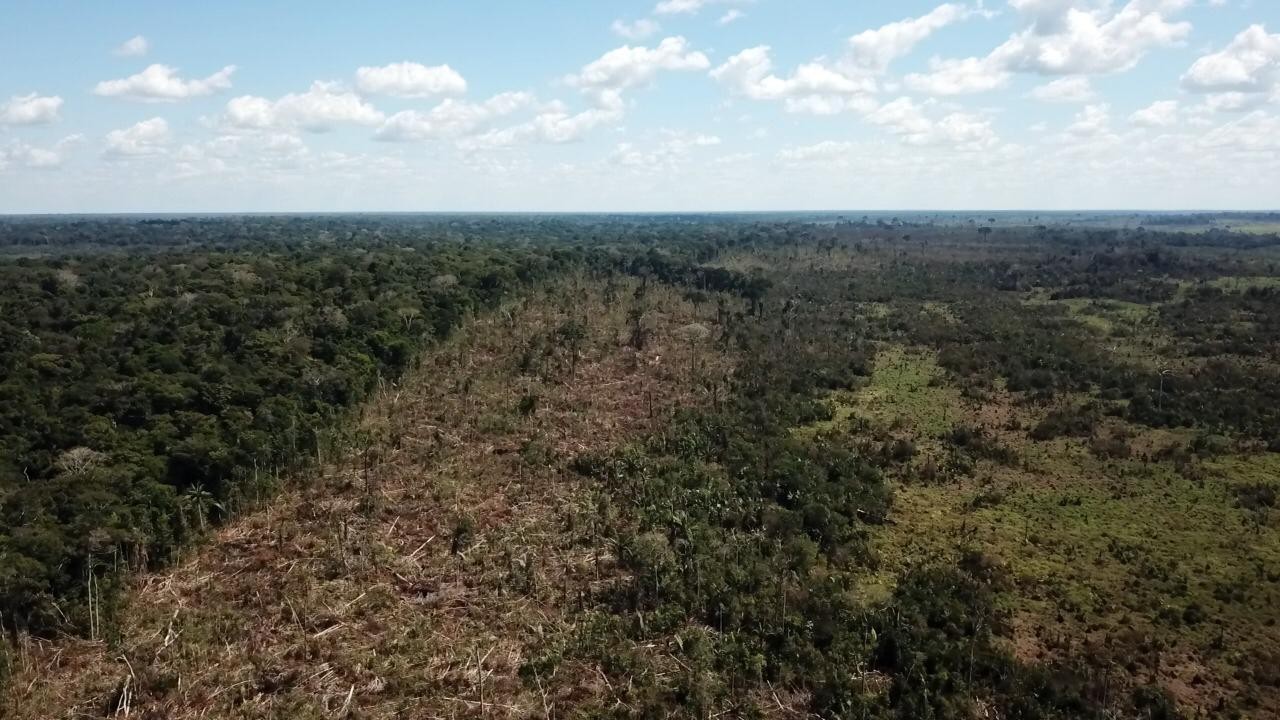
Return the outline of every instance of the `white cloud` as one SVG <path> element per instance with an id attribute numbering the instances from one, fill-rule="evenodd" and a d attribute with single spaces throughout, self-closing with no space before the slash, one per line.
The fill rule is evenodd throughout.
<path id="1" fill-rule="evenodd" d="M 788 112 L 829 115 L 850 110 L 869 112 L 876 106 L 869 96 L 879 91 L 877 77 L 884 75 L 893 61 L 907 55 L 921 42 L 944 27 L 984 11 L 953 3 L 938 6 L 925 15 L 894 22 L 856 34 L 848 39 L 845 57 L 833 63 L 821 58 L 799 66 L 788 78 L 775 74 L 769 46 L 759 46 L 742 50 L 711 72 L 712 76 L 736 94 L 752 99 L 785 101 Z M 936 78 L 913 76 L 909 80 L 929 91 L 944 94 L 968 91 L 973 84 L 990 82 L 972 67 L 944 68 L 941 61 L 935 61 Z M 1007 76 L 1000 73 L 994 82 L 1003 83 Z M 944 84 L 955 85 L 957 90 L 942 88 Z"/>
<path id="2" fill-rule="evenodd" d="M 555 144 L 564 144 L 579 141 L 593 130 L 604 125 L 620 121 L 624 115 L 621 106 L 591 108 L 577 113 L 571 113 L 563 104 L 556 102 L 548 105 L 529 121 L 511 127 L 493 130 L 461 139 L 457 145 L 465 151 L 471 152 L 509 147 L 520 144 L 533 142 Z"/>
<path id="3" fill-rule="evenodd" d="M 1258 93 L 1228 92 L 1207 94 L 1203 103 L 1196 110 L 1200 112 L 1219 113 L 1236 113 L 1254 110 L 1268 103 L 1268 97 Z"/>
<path id="4" fill-rule="evenodd" d="M 735 22 L 745 16 L 744 12 L 736 8 L 733 8 L 724 13 L 717 21 L 717 25 L 721 26 L 725 26 Z"/>
<path id="5" fill-rule="evenodd" d="M 663 139 L 653 148 L 646 150 L 638 148 L 633 143 L 619 143 L 608 158 L 608 162 L 624 167 L 645 172 L 678 172 L 682 167 L 695 149 L 713 147 L 722 143 L 718 136 L 667 130 L 662 133 Z"/>
<path id="6" fill-rule="evenodd" d="M 875 98 L 870 95 L 837 96 L 831 95 L 810 95 L 798 97 L 785 98 L 784 109 L 790 113 L 820 116 L 829 116 L 848 112 L 867 113 L 875 110 L 879 105 Z"/>
<path id="7" fill-rule="evenodd" d="M 923 140 L 924 144 L 948 145 L 963 150 L 982 150 L 994 147 L 999 142 L 990 120 L 969 113 L 951 113 L 935 123 L 932 132 Z"/>
<path id="8" fill-rule="evenodd" d="M 593 100 L 594 107 L 575 113 L 558 101 L 543 107 L 531 120 L 506 128 L 492 130 L 464 138 L 457 143 L 460 148 L 470 152 L 505 147 L 532 142 L 560 144 L 578 141 L 596 128 L 621 121 L 625 114 L 624 91 L 649 84 L 663 71 L 706 70 L 711 65 L 706 55 L 691 48 L 684 37 L 668 37 L 652 48 L 641 46 L 624 46 L 610 51 L 585 66 L 577 73 L 564 78 L 565 83 L 580 90 Z M 419 121 L 424 118 L 405 116 L 402 121 Z M 421 127 L 421 123 L 410 123 Z"/>
<path id="9" fill-rule="evenodd" d="M 459 95 L 466 92 L 467 86 L 465 79 L 448 65 L 429 66 L 407 61 L 376 67 L 360 67 L 356 73 L 356 86 L 362 93 L 386 95 L 409 98 L 418 98 L 445 95 Z"/>
<path id="10" fill-rule="evenodd" d="M 1179 105 L 1177 101 L 1157 101 L 1149 106 L 1137 111 L 1130 115 L 1129 119 L 1131 123 L 1145 127 L 1167 127 L 1176 124 L 1179 110 Z"/>
<path id="11" fill-rule="evenodd" d="M 496 119 L 509 115 L 532 104 L 534 99 L 530 93 L 510 92 L 497 95 L 482 103 L 473 103 L 449 99 L 427 112 L 412 110 L 403 111 L 388 117 L 375 134 L 376 139 L 391 141 L 410 141 L 467 134 L 471 133 Z"/>
<path id="12" fill-rule="evenodd" d="M 941 59 L 936 58 L 930 61 L 930 73 L 908 74 L 904 80 L 908 87 L 927 94 L 945 96 L 983 92 L 1003 87 L 1008 83 L 1011 73 L 989 58 Z"/>
<path id="13" fill-rule="evenodd" d="M 171 180 L 183 180 L 214 175 L 236 175 L 247 179 L 251 177 L 280 180 L 289 175 L 320 169 L 317 155 L 308 148 L 300 137 L 290 133 L 275 132 L 252 135 L 222 135 L 208 141 L 184 144 L 172 153 L 173 165 L 162 174 Z"/>
<path id="14" fill-rule="evenodd" d="M 104 81 L 97 84 L 93 92 L 99 96 L 120 97 L 148 102 L 169 102 L 196 97 L 206 96 L 231 87 L 231 78 L 236 66 L 228 66 L 203 79 L 184 80 L 178 77 L 176 69 L 162 64 L 152 64 L 138 74 L 122 79 Z"/>
<path id="15" fill-rule="evenodd" d="M 788 147 L 780 150 L 777 156 L 778 160 L 786 164 L 825 164 L 832 163 L 851 156 L 858 149 L 854 143 L 829 140 L 809 145 Z"/>
<path id="16" fill-rule="evenodd" d="M 1200 141 L 1199 145 L 1203 148 L 1214 150 L 1231 150 L 1248 154 L 1280 151 L 1280 118 L 1262 111 L 1254 111 L 1241 118 L 1209 131 Z"/>
<path id="17" fill-rule="evenodd" d="M 1253 25 L 1237 35 L 1223 50 L 1199 58 L 1181 78 L 1183 88 L 1196 92 L 1230 92 L 1253 93 L 1269 92 L 1280 86 L 1280 34 L 1268 34 L 1263 25 Z"/>
<path id="18" fill-rule="evenodd" d="M 148 156 L 163 153 L 171 138 L 170 130 L 166 119 L 156 117 L 138 123 L 128 128 L 110 131 L 106 137 L 106 155 L 116 157 Z"/>
<path id="19" fill-rule="evenodd" d="M 9 101 L 0 106 L 0 124 L 7 125 L 33 125 L 53 123 L 59 120 L 59 112 L 64 100 L 58 96 L 39 96 L 35 92 L 27 95 L 10 97 Z"/>
<path id="20" fill-rule="evenodd" d="M 717 4 L 737 4 L 745 0 L 663 0 L 654 7 L 654 13 L 661 15 L 688 14 L 695 14 L 707 6 Z"/>
<path id="21" fill-rule="evenodd" d="M 1131 0 L 1118 11 L 1112 12 L 1110 3 L 1084 2 L 1060 2 L 1053 0 L 1021 0 L 1024 13 L 1035 7 L 1034 24 L 1013 37 L 993 53 L 1010 70 L 1050 75 L 1065 74 L 1106 74 L 1130 69 L 1152 48 L 1176 45 L 1192 31 L 1190 22 L 1170 22 L 1164 14 L 1178 12 L 1188 4 L 1187 0 Z"/>
<path id="22" fill-rule="evenodd" d="M 65 160 L 68 151 L 83 140 L 83 136 L 77 134 L 65 137 L 50 148 L 36 147 L 17 140 L 12 141 L 6 146 L 0 146 L 0 171 L 11 165 L 20 165 L 27 168 L 36 169 L 53 169 L 61 166 Z"/>
<path id="23" fill-rule="evenodd" d="M 970 15 L 971 11 L 960 5 L 949 3 L 939 6 L 923 16 L 887 24 L 877 29 L 864 31 L 850 38 L 849 43 L 852 59 L 858 66 L 878 72 L 884 72 L 892 61 L 908 54 L 921 42 L 937 31 Z"/>
<path id="24" fill-rule="evenodd" d="M 621 119 L 621 110 L 593 108 L 573 115 L 561 109 L 552 110 L 539 115 L 526 127 L 531 128 L 531 137 L 538 141 L 556 144 L 560 144 L 578 141 L 588 133 L 598 127 Z"/>
<path id="25" fill-rule="evenodd" d="M 649 84 L 660 71 L 680 71 L 703 70 L 711 65 L 705 54 L 690 48 L 686 39 L 678 36 L 665 38 L 655 48 L 624 46 L 610 51 L 582 68 L 580 72 L 565 79 L 568 84 L 588 92 L 606 96 L 634 87 Z"/>
<path id="26" fill-rule="evenodd" d="M 240 96 L 229 101 L 226 107 L 225 121 L 230 126 L 242 129 L 267 129 L 276 124 L 277 120 L 274 103 L 266 98 L 251 96 Z"/>
<path id="27" fill-rule="evenodd" d="M 271 128 L 300 129 L 312 132 L 326 132 L 340 125 L 380 125 L 385 119 L 384 114 L 356 94 L 335 83 L 315 82 L 307 92 L 288 94 L 273 102 L 265 98 L 253 96 L 240 96 L 229 101 L 220 122 L 228 128 L 244 130 L 261 130 Z"/>
<path id="28" fill-rule="evenodd" d="M 1086 77 L 1069 77 L 1055 80 L 1035 88 L 1028 94 L 1031 98 L 1045 102 L 1058 103 L 1084 103 L 1093 100 L 1095 96 L 1090 80 Z"/>
<path id="29" fill-rule="evenodd" d="M 929 118 L 923 108 L 907 97 L 901 97 L 866 115 L 867 121 L 884 127 L 907 144 L 919 146 L 945 145 L 963 149 L 984 149 L 995 145 L 998 141 L 990 121 L 974 115 L 963 113 L 951 113 L 936 121 Z"/>
<path id="30" fill-rule="evenodd" d="M 150 47 L 148 40 L 144 36 L 138 35 L 131 38 L 123 43 L 115 49 L 114 54 L 120 57 L 140 57 L 146 55 Z"/>
<path id="31" fill-rule="evenodd" d="M 873 112 L 868 114 L 866 118 L 869 122 L 886 127 L 896 135 L 918 135 L 926 133 L 932 128 L 932 124 L 925 116 L 922 110 L 914 101 L 907 97 L 901 97 L 882 106 Z"/>
<path id="32" fill-rule="evenodd" d="M 265 183 L 277 188 L 284 184 L 290 187 L 313 180 L 323 183 L 382 182 L 402 183 L 407 165 L 401 160 L 390 157 L 329 151 L 311 151 L 299 137 L 286 133 L 222 136 L 206 142 L 188 144 L 171 153 L 174 163 L 157 175 L 162 182 L 188 182 L 203 178 L 215 178 L 222 186 Z"/>
<path id="33" fill-rule="evenodd" d="M 1089 75 L 1122 72 L 1131 69 L 1153 48 L 1177 45 L 1189 35 L 1192 26 L 1187 22 L 1173 22 L 1167 16 L 1185 9 L 1190 0 L 1131 0 L 1117 10 L 1109 0 L 1009 0 L 1027 25 L 986 56 L 932 61 L 930 73 L 907 76 L 907 85 L 921 91 L 941 95 L 982 92 L 1003 86 L 1011 73 L 1030 73 L 1044 75 Z"/>
<path id="34" fill-rule="evenodd" d="M 629 23 L 620 19 L 614 20 L 611 26 L 612 32 L 628 40 L 644 40 L 660 31 L 660 24 L 651 19 L 645 18 Z"/>
<path id="35" fill-rule="evenodd" d="M 830 114 L 844 110 L 852 104 L 858 106 L 859 98 L 875 92 L 877 87 L 874 79 L 864 76 L 851 76 L 817 62 L 801 65 L 788 77 L 784 78 L 774 74 L 770 48 L 765 45 L 744 50 L 730 58 L 723 64 L 711 71 L 711 76 L 734 93 L 755 100 L 782 100 L 787 102 L 787 109 L 794 112 L 807 112 L 815 114 Z"/>
<path id="36" fill-rule="evenodd" d="M 310 132 L 325 132 L 341 124 L 364 125 L 377 125 L 383 121 L 385 115 L 357 95 L 336 84 L 317 82 L 305 93 L 287 95 L 276 101 L 274 108 L 276 115 L 289 125 L 295 125 Z"/>
<path id="37" fill-rule="evenodd" d="M 1068 133 L 1079 136 L 1095 136 L 1106 132 L 1109 126 L 1110 117 L 1109 106 L 1105 104 L 1087 105 L 1081 112 L 1077 114 L 1073 122 L 1067 129 Z"/>

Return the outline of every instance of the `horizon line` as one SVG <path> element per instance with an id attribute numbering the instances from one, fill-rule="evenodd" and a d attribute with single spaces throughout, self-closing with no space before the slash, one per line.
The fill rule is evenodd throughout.
<path id="1" fill-rule="evenodd" d="M 1044 214 L 1055 215 L 1092 213 L 1114 215 L 1137 214 L 1207 214 L 1228 215 L 1251 214 L 1280 214 L 1280 208 L 1227 209 L 1205 208 L 1160 209 L 1146 208 L 998 209 L 977 207 L 965 209 L 831 209 L 812 210 L 800 209 L 737 210 L 408 210 L 268 210 L 82 211 L 56 211 L 0 212 L 0 218 L 57 217 L 135 217 L 158 216 L 193 217 L 224 216 L 349 216 L 353 215 L 490 216 L 602 216 L 607 215 L 640 216 L 758 215 L 781 214 L 804 215 L 869 215 L 909 214 L 916 215 L 1017 214 Z"/>

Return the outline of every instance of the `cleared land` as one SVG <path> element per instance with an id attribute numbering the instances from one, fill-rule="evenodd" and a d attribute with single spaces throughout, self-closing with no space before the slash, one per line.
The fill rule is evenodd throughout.
<path id="1" fill-rule="evenodd" d="M 365 410 L 356 448 L 335 452 L 333 459 L 262 510 L 237 518 L 171 571 L 139 577 L 127 596 L 124 626 L 104 640 L 25 641 L 19 648 L 8 709 L 12 718 L 47 718 L 54 707 L 70 716 L 211 717 L 514 717 L 549 715 L 592 699 L 607 706 L 613 690 L 595 668 L 564 666 L 557 675 L 525 681 L 518 670 L 549 636 L 572 635 L 575 611 L 586 596 L 617 577 L 613 550 L 595 533 L 591 493 L 564 464 L 582 452 L 605 452 L 662 422 L 675 407 L 708 401 L 707 383 L 725 373 L 723 356 L 699 352 L 686 327 L 713 321 L 673 289 L 653 285 L 636 301 L 636 282 L 620 282 L 606 303 L 600 285 L 578 277 L 468 323 L 455 339 L 423 356 L 420 366 L 397 386 L 385 388 Z M 628 345 L 638 306 L 648 341 L 642 351 Z M 557 341 L 571 325 L 583 332 L 575 347 Z"/>

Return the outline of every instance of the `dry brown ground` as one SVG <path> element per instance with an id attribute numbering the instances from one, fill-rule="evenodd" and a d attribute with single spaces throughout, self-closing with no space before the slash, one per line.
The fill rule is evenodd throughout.
<path id="1" fill-rule="evenodd" d="M 624 343 L 634 285 L 626 284 L 607 305 L 599 288 L 578 277 L 496 313 L 473 320 L 452 340 L 422 357 L 422 368 L 372 400 L 362 426 L 377 439 L 307 474 L 267 507 L 234 519 L 176 567 L 135 579 L 115 642 L 24 640 L 6 709 L 15 720 L 60 717 L 215 718 L 557 717 L 588 700 L 607 708 L 616 690 L 597 668 L 561 664 L 558 677 L 523 679 L 517 671 L 544 638 L 571 633 L 576 610 L 593 588 L 618 576 L 608 545 L 592 533 L 592 491 L 565 466 L 579 451 L 605 451 L 654 427 L 673 407 L 707 401 L 707 379 L 724 380 L 729 362 L 707 345 L 691 369 L 689 343 L 678 330 L 696 319 L 717 332 L 706 305 L 699 312 L 672 289 L 651 287 L 647 299 L 652 341 L 639 353 Z M 553 349 L 540 375 L 519 372 L 521 352 L 536 336 L 546 336 L 570 318 L 585 320 L 588 332 L 571 378 L 567 351 Z M 525 395 L 538 395 L 537 411 L 526 417 L 517 409 Z"/>

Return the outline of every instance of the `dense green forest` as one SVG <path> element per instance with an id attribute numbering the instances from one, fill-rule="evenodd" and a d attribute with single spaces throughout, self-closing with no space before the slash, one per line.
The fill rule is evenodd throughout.
<path id="1" fill-rule="evenodd" d="M 0 360 L 0 491 L 3 504 L 0 574 L 0 610 L 8 622 L 26 628 L 87 627 L 102 620 L 96 603 L 111 598 L 116 567 L 141 567 L 170 558 L 181 545 L 246 502 L 269 496 L 279 473 L 312 456 L 343 423 L 345 415 L 379 383 L 400 376 L 424 344 L 449 334 L 467 314 L 497 302 L 505 293 L 576 261 L 568 254 L 501 248 L 420 252 L 392 247 L 320 249 L 299 246 L 215 252 L 71 256 L 4 263 Z"/>
<path id="2" fill-rule="evenodd" d="M 761 716 L 829 718 L 1269 717 L 1279 713 L 1280 538 L 1275 515 L 1280 439 L 1280 237 L 1228 230 L 1230 218 L 1187 216 L 1198 232 L 1007 218 L 811 216 L 366 216 L 182 218 L 39 218 L 0 223 L 0 523 L 0 618 L 12 637 L 69 634 L 107 642 L 115 655 L 160 658 L 178 612 L 148 640 L 132 640 L 129 582 L 138 572 L 159 571 L 208 537 L 349 453 L 394 455 L 410 436 L 448 438 L 439 422 L 377 438 L 363 429 L 370 401 L 418 384 L 462 405 L 453 423 L 474 424 L 471 445 L 501 447 L 515 469 L 461 471 L 483 496 L 538 479 L 574 496 L 548 525 L 558 540 L 498 539 L 505 521 L 438 500 L 441 517 L 409 559 L 435 541 L 437 572 L 477 577 L 473 592 L 533 602 L 541 619 L 502 684 L 450 707 L 510 716 Z M 648 372 L 652 384 L 608 407 L 639 429 L 603 444 L 586 431 L 563 439 L 547 410 L 557 392 L 605 396 Z M 422 710 L 415 697 L 463 698 L 468 669 L 424 686 L 399 664 L 361 706 L 354 680 L 346 701 L 373 717 Z M 438 363 L 466 356 L 446 343 L 487 316 L 499 319 L 493 407 L 469 377 L 438 375 Z M 308 716 L 305 682 L 255 656 L 239 700 L 269 716 Z M 381 549 L 355 570 L 344 550 L 341 572 L 420 598 L 396 552 Z M 365 494 L 342 523 L 384 523 L 383 538 L 416 521 L 407 510 L 371 504 L 369 479 L 331 492 Z M 160 674 L 124 684 L 157 714 L 195 715 Z M 118 681 L 81 692 L 109 712 L 121 708 Z M 553 546 L 566 554 L 593 547 L 592 562 L 548 567 Z M 333 648 L 329 665 L 372 666 L 389 651 L 349 659 Z M 307 632 L 305 663 L 338 623 Z M 516 323 L 513 308 L 531 308 L 548 326 Z M 591 414 L 577 394 L 557 422 Z M 222 630 L 190 643 L 234 644 L 236 633 Z M 402 480 L 412 489 L 435 482 L 425 469 Z M 509 618 L 475 603 L 477 623 Z M 0 674 L 22 674 L 18 661 L 1 659 Z M 395 624 L 373 613 L 374 636 Z M 681 398 L 656 412 L 654 394 Z"/>

